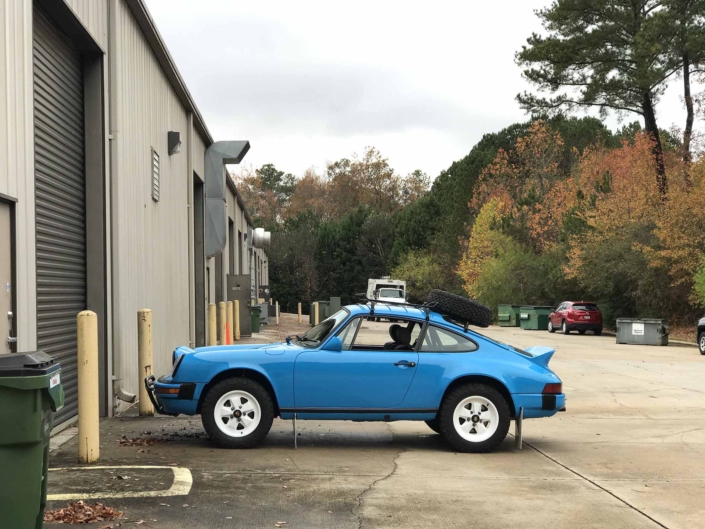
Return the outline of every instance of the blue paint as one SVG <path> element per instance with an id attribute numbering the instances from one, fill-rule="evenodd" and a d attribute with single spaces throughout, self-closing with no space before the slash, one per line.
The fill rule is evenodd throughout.
<path id="1" fill-rule="evenodd" d="M 203 392 L 214 378 L 230 370 L 256 372 L 271 383 L 279 408 L 287 410 L 280 414 L 283 419 L 292 418 L 295 409 L 300 419 L 379 421 L 384 420 L 428 420 L 433 418 L 449 385 L 467 376 L 486 377 L 503 385 L 511 395 L 515 413 L 523 406 L 525 418 L 549 417 L 565 406 L 565 394 L 556 395 L 555 409 L 543 410 L 542 390 L 546 384 L 562 382 L 547 366 L 555 350 L 545 347 L 536 347 L 521 351 L 490 339 L 472 330 L 467 331 L 434 312 L 430 312 L 428 323 L 466 337 L 478 344 L 477 351 L 464 353 L 379 350 L 341 350 L 341 339 L 336 335 L 351 318 L 370 315 L 369 305 L 351 305 L 344 309 L 347 313 L 341 322 L 321 344 L 305 346 L 299 342 L 252 345 L 233 345 L 196 348 L 178 347 L 174 353 L 175 359 L 185 356 L 174 376 L 162 377 L 154 386 L 178 387 L 182 382 L 193 382 L 197 384 L 193 400 L 178 399 L 176 395 L 157 395 L 158 402 L 170 413 L 196 414 L 199 400 Z M 375 305 L 375 315 L 415 321 L 423 324 L 426 320 L 426 312 L 414 307 Z M 416 366 L 394 365 L 401 362 Z M 315 409 L 309 412 L 301 408 Z"/>

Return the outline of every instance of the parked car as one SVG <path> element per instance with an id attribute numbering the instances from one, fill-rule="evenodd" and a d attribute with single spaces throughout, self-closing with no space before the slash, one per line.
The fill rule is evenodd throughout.
<path id="1" fill-rule="evenodd" d="M 698 321 L 697 336 L 698 344 L 701 355 L 705 355 L 705 316 Z"/>
<path id="2" fill-rule="evenodd" d="M 268 434 L 274 418 L 295 419 L 375 421 L 422 420 L 434 431 L 441 434 L 457 451 L 482 452 L 492 450 L 506 437 L 511 420 L 523 412 L 523 419 L 549 417 L 566 408 L 561 379 L 547 366 L 555 350 L 543 346 L 522 350 L 493 340 L 467 328 L 469 322 L 488 327 L 493 316 L 489 308 L 457 296 L 435 290 L 434 301 L 423 306 L 372 302 L 346 306 L 301 336 L 288 337 L 283 343 L 215 346 L 192 349 L 180 346 L 173 352 L 173 371 L 157 380 L 150 376 L 144 381 L 157 412 L 169 415 L 200 415 L 211 442 L 224 448 L 248 448 L 257 445 Z"/>
<path id="3" fill-rule="evenodd" d="M 603 321 L 601 312 L 595 303 L 582 301 L 565 301 L 558 306 L 549 316 L 548 327 L 548 331 L 552 333 L 559 329 L 564 334 L 568 334 L 573 330 L 577 330 L 581 335 L 585 334 L 588 330 L 593 331 L 595 335 L 601 335 L 603 328 Z"/>

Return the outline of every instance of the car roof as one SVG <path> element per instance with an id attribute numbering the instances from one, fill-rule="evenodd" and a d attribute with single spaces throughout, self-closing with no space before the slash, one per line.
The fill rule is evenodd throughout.
<path id="1" fill-rule="evenodd" d="M 391 316 L 403 318 L 426 319 L 426 311 L 420 308 L 409 305 L 395 304 L 386 304 L 383 302 L 374 302 L 374 314 L 383 317 L 387 317 Z M 360 303 L 358 304 L 345 306 L 353 315 L 367 315 L 371 313 L 371 308 L 370 304 L 364 304 Z M 432 321 L 448 323 L 440 313 L 429 310 L 429 320 Z"/>

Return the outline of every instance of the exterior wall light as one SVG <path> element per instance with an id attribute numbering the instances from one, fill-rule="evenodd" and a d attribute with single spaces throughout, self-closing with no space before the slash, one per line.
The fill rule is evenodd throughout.
<path id="1" fill-rule="evenodd" d="M 170 131 L 168 133 L 168 148 L 169 156 L 180 152 L 181 141 L 180 138 L 180 132 Z"/>

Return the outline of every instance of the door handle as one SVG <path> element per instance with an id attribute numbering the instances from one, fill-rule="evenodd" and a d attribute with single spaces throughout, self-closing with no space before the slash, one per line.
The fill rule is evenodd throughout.
<path id="1" fill-rule="evenodd" d="M 394 364 L 395 366 L 406 367 L 412 367 L 412 368 L 416 366 L 416 364 L 415 362 L 411 362 L 404 360 L 403 361 L 399 361 Z"/>
<path id="2" fill-rule="evenodd" d="M 17 342 L 17 337 L 8 336 L 7 339 L 7 343 L 9 344 L 13 344 Z"/>

